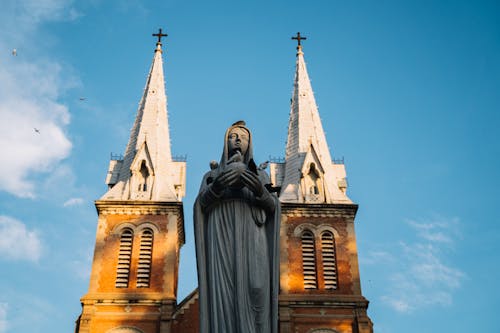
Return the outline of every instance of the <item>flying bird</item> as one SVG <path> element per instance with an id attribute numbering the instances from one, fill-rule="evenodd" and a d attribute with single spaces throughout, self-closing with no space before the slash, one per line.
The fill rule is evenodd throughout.
<path id="1" fill-rule="evenodd" d="M 83 97 L 80 97 L 79 100 L 81 101 L 83 101 L 87 98 Z"/>
<path id="2" fill-rule="evenodd" d="M 36 128 L 34 128 L 34 131 L 39 134 L 40 134 L 40 130 Z"/>
<path id="3" fill-rule="evenodd" d="M 14 48 L 12 51 L 12 55 L 15 56 L 17 56 L 17 49 Z"/>

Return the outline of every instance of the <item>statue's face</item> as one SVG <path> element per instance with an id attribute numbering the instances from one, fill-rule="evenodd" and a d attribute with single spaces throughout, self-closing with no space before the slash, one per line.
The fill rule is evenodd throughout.
<path id="1" fill-rule="evenodd" d="M 249 143 L 249 133 L 245 130 L 241 128 L 237 127 L 232 129 L 229 133 L 228 138 L 228 146 L 229 156 L 233 155 L 237 150 L 243 155 L 245 155 L 247 151 Z"/>

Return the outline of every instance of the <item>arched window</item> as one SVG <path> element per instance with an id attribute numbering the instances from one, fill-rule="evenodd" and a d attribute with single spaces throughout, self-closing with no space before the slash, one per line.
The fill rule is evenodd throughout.
<path id="1" fill-rule="evenodd" d="M 149 171 L 146 165 L 146 161 L 144 159 L 141 163 L 140 172 L 140 178 L 139 182 L 138 189 L 139 192 L 143 192 L 147 191 L 147 184 L 149 175 Z"/>
<path id="2" fill-rule="evenodd" d="M 319 178 L 318 171 L 316 171 L 316 168 L 314 163 L 310 163 L 310 168 L 308 175 L 310 178 L 312 183 L 310 187 L 310 194 L 317 195 L 319 194 L 319 190 L 318 183 Z"/>
<path id="3" fill-rule="evenodd" d="M 140 245 L 139 258 L 137 272 L 137 288 L 148 288 L 150 284 L 151 265 L 152 259 L 153 235 L 153 231 L 148 228 L 143 231 L 141 235 Z"/>
<path id="4" fill-rule="evenodd" d="M 129 280 L 130 268 L 132 252 L 133 234 L 132 230 L 126 228 L 122 233 L 120 239 L 120 243 L 118 259 L 117 270 L 115 285 L 116 288 L 127 288 Z"/>
<path id="5" fill-rule="evenodd" d="M 323 273 L 324 277 L 325 289 L 337 289 L 337 272 L 336 265 L 335 242 L 334 235 L 329 231 L 324 231 L 321 236 L 321 244 L 323 264 Z"/>
<path id="6" fill-rule="evenodd" d="M 304 285 L 304 289 L 317 289 L 316 269 L 315 250 L 315 246 L 314 235 L 309 231 L 305 231 L 302 235 L 301 242 L 302 240 L 302 257 L 303 265 Z"/>

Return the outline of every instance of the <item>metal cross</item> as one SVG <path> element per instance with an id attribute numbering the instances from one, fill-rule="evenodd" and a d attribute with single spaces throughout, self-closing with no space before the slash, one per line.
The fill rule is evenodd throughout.
<path id="1" fill-rule="evenodd" d="M 159 32 L 156 34 L 152 34 L 152 36 L 158 37 L 158 42 L 156 42 L 161 44 L 161 39 L 162 37 L 166 37 L 169 35 L 165 33 L 165 34 L 162 33 L 162 29 L 160 28 L 159 27 Z"/>
<path id="2" fill-rule="evenodd" d="M 306 40 L 307 38 L 300 35 L 300 32 L 297 32 L 297 36 L 292 37 L 291 39 L 293 40 L 297 40 L 298 42 L 298 46 L 301 46 L 301 40 Z"/>

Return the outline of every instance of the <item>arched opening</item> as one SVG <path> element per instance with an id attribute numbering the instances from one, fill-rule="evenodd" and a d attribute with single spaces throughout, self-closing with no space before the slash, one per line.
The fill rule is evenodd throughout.
<path id="1" fill-rule="evenodd" d="M 128 287 L 130 271 L 131 259 L 132 254 L 133 234 L 132 230 L 127 228 L 128 229 L 124 229 L 120 237 L 120 243 L 118 257 L 115 286 L 117 288 L 126 288 Z"/>
<path id="2" fill-rule="evenodd" d="M 325 285 L 325 289 L 331 289 L 329 290 L 337 289 L 338 285 L 337 276 L 336 257 L 335 246 L 335 242 L 334 235 L 329 231 L 324 231 L 321 236 L 321 244 L 323 267 L 323 276 Z"/>
<path id="3" fill-rule="evenodd" d="M 139 174 L 138 189 L 139 192 L 143 192 L 147 191 L 149 174 L 149 171 L 146 165 L 146 161 L 144 160 L 142 160 L 141 165 L 139 170 Z"/>
<path id="4" fill-rule="evenodd" d="M 137 288 L 148 288 L 150 285 L 151 265 L 152 261 L 153 239 L 153 231 L 148 228 L 142 232 L 140 241 L 139 258 L 137 270 Z"/>
<path id="5" fill-rule="evenodd" d="M 312 232 L 306 230 L 302 235 L 301 239 L 302 251 L 303 271 L 304 281 L 304 289 L 317 289 L 316 267 L 315 250 L 315 245 L 314 236 Z"/>
<path id="6" fill-rule="evenodd" d="M 302 189 L 302 193 L 306 202 L 323 202 L 324 200 L 323 175 L 320 167 L 314 162 L 308 162 L 306 165 L 301 182 Z"/>

